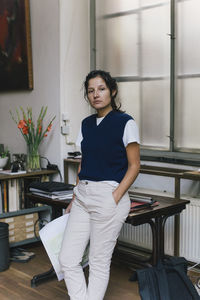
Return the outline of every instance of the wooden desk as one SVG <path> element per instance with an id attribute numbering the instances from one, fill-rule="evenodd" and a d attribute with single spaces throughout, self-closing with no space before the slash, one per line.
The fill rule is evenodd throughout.
<path id="1" fill-rule="evenodd" d="M 48 205 L 52 207 L 52 220 L 62 215 L 62 210 L 66 208 L 70 202 L 72 200 L 70 199 L 64 200 L 52 199 L 45 197 L 41 197 L 43 196 L 35 195 L 30 193 L 26 194 L 26 195 L 29 200 L 35 204 L 37 203 L 44 204 Z"/>
<path id="2" fill-rule="evenodd" d="M 175 215 L 180 214 L 182 210 L 186 208 L 186 204 L 190 201 L 173 198 L 157 196 L 152 197 L 159 202 L 159 206 L 155 207 L 151 209 L 146 209 L 134 213 L 130 213 L 126 220 L 126 222 L 134 226 L 145 224 L 149 224 L 151 228 L 152 232 L 152 255 L 147 261 L 152 265 L 156 264 L 158 260 L 164 256 L 164 233 L 165 223 L 168 217 Z M 68 200 L 54 200 L 31 194 L 27 194 L 28 199 L 35 203 L 41 203 L 51 205 L 54 212 L 54 217 L 59 215 L 57 210 L 59 210 L 61 214 L 62 209 L 67 207 L 70 201 Z M 41 274 L 35 275 L 31 281 L 32 288 L 39 284 L 39 283 L 55 277 L 54 269 L 53 271 L 52 267 L 49 271 Z"/>
<path id="3" fill-rule="evenodd" d="M 127 218 L 126 222 L 134 226 L 145 224 L 149 224 L 151 228 L 152 232 L 152 253 L 151 257 L 147 260 L 151 265 L 155 265 L 159 259 L 164 257 L 164 233 L 166 220 L 171 216 L 178 215 L 182 212 L 182 210 L 186 208 L 186 204 L 190 204 L 190 201 L 167 197 L 153 195 L 152 198 L 159 202 L 159 206 L 149 209 L 145 209 L 141 211 L 129 214 L 128 218 Z M 139 193 L 131 193 L 136 195 Z"/>

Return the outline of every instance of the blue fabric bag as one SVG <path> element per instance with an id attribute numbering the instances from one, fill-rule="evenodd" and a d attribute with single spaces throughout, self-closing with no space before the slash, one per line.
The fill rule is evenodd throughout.
<path id="1" fill-rule="evenodd" d="M 155 266 L 139 270 L 136 271 L 138 280 L 139 288 L 139 292 L 142 300 L 175 300 L 179 299 L 184 300 L 200 300 L 200 297 L 197 292 L 191 281 L 187 275 L 187 262 L 185 258 L 181 257 L 172 257 L 161 261 Z"/>

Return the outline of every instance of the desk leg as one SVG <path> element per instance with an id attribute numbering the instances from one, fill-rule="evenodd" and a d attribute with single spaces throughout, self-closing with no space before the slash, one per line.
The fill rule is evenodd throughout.
<path id="1" fill-rule="evenodd" d="M 155 265 L 157 261 L 158 251 L 157 233 L 157 228 L 156 224 L 153 220 L 149 220 L 147 223 L 150 225 L 152 233 L 152 254 L 150 262 L 153 265 Z"/>
<path id="2" fill-rule="evenodd" d="M 56 274 L 53 268 L 53 266 L 49 271 L 36 275 L 32 278 L 31 283 L 31 287 L 35 287 L 39 284 L 49 280 L 51 279 L 55 279 L 56 278 Z"/>
<path id="3" fill-rule="evenodd" d="M 153 239 L 152 248 L 152 265 L 156 265 L 160 259 L 164 258 L 164 232 L 165 224 L 167 219 L 167 215 L 166 217 L 157 217 L 156 216 L 155 221 L 151 220 L 148 222 L 150 224 L 152 232 L 152 241 Z"/>
<path id="4" fill-rule="evenodd" d="M 159 228 L 160 234 L 160 257 L 158 258 L 163 259 L 164 257 L 164 242 L 165 234 L 164 236 L 165 230 L 165 224 L 168 217 L 169 216 L 164 216 L 166 217 L 162 217 L 160 221 L 160 230 Z"/>
<path id="5" fill-rule="evenodd" d="M 174 254 L 175 256 L 179 256 L 179 251 L 180 245 L 179 240 L 180 242 L 180 215 L 175 215 L 174 220 Z M 175 197 L 178 199 L 180 199 L 180 178 L 175 178 Z"/>

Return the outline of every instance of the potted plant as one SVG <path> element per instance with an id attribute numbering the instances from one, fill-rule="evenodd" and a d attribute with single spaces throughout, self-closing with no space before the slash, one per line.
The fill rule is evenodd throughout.
<path id="1" fill-rule="evenodd" d="M 10 154 L 8 149 L 6 149 L 0 152 L 0 170 L 4 170 L 3 169 L 6 165 L 7 163 L 9 158 L 9 154 Z"/>

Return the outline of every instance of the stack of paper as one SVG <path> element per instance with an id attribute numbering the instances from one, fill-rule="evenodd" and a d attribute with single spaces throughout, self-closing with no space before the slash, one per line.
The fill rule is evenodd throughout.
<path id="1" fill-rule="evenodd" d="M 142 210 L 146 208 L 152 208 L 160 204 L 156 201 L 156 200 L 149 196 L 138 195 L 130 194 L 131 206 L 130 212 L 134 212 L 140 210 Z"/>
<path id="2" fill-rule="evenodd" d="M 73 195 L 73 191 L 74 185 L 62 183 L 63 182 L 32 182 L 29 187 L 29 191 L 33 193 L 34 194 L 49 198 L 54 199 L 64 200 L 65 199 L 71 199 Z"/>
<path id="3" fill-rule="evenodd" d="M 61 199 L 59 200 L 67 199 L 71 199 L 73 195 L 73 191 L 69 190 L 71 191 L 54 192 L 51 192 L 51 193 L 43 191 L 38 189 L 31 188 L 28 190 L 34 194 L 53 199 Z"/>

